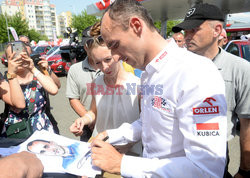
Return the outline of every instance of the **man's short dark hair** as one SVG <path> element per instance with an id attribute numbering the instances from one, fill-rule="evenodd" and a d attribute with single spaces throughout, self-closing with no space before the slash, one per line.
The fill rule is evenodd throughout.
<path id="1" fill-rule="evenodd" d="M 131 16 L 135 15 L 144 20 L 144 21 L 151 30 L 156 30 L 153 20 L 151 16 L 148 12 L 138 1 L 134 0 L 117 0 L 109 6 L 106 10 L 106 12 L 109 12 L 109 17 L 113 20 L 118 22 L 122 24 L 124 30 L 127 30 L 129 27 L 129 21 Z"/>

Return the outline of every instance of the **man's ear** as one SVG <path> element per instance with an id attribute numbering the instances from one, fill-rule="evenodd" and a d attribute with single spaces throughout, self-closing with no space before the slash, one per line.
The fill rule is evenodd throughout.
<path id="1" fill-rule="evenodd" d="M 133 29 L 134 33 L 136 33 L 139 37 L 141 35 L 143 26 L 141 20 L 139 18 L 135 17 L 134 17 L 130 19 L 130 23 L 129 24 L 132 29 Z"/>
<path id="2" fill-rule="evenodd" d="M 214 37 L 219 37 L 221 33 L 223 28 L 222 24 L 218 23 L 216 25 L 215 23 L 214 33 Z"/>

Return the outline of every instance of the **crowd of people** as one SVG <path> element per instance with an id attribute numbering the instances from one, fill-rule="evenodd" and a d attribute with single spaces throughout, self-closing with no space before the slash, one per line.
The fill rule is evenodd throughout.
<path id="1" fill-rule="evenodd" d="M 250 177 L 250 108 L 249 104 L 250 88 L 250 63 L 223 50 L 222 46 L 227 43 L 226 33 L 223 28 L 224 16 L 220 9 L 214 5 L 208 4 L 197 4 L 188 11 L 182 22 L 172 28 L 173 36 L 166 40 L 158 32 L 148 11 L 138 2 L 134 0 L 115 0 L 104 13 L 101 21 L 85 29 L 83 33 L 83 40 L 84 48 L 87 53 L 86 59 L 71 66 L 67 79 L 66 95 L 72 108 L 79 116 L 68 130 L 76 136 L 81 136 L 81 141 L 91 141 L 91 152 L 92 164 L 102 169 L 108 177 L 118 176 L 127 177 L 191 177 L 245 178 Z M 36 67 L 30 56 L 32 51 L 27 37 L 19 36 L 25 46 L 24 51 L 19 55 L 14 55 L 12 43 L 8 45 L 5 51 L 8 61 L 8 69 L 6 75 L 1 75 L 0 92 L 1 98 L 6 104 L 7 115 L 4 124 L 6 132 L 12 124 L 21 122 L 23 118 L 30 118 L 32 131 L 44 129 L 57 134 L 56 122 L 50 112 L 48 93 L 55 95 L 60 87 L 60 82 L 54 73 L 48 72 L 49 68 L 47 61 L 43 58 Z M 23 152 L 0 159 L 0 173 L 7 176 L 13 162 L 20 166 L 16 173 L 11 172 L 11 177 L 41 177 L 43 169 L 40 161 L 33 155 L 27 152 Z M 229 152 L 227 142 L 236 136 L 237 121 L 240 122 L 240 162 L 239 171 L 233 176 L 228 172 Z M 138 78 L 133 69 L 144 71 Z M 130 65 L 131 72 L 125 67 L 124 62 Z M 2 131 L 3 136 L 9 135 Z M 108 136 L 108 141 L 102 141 Z"/>

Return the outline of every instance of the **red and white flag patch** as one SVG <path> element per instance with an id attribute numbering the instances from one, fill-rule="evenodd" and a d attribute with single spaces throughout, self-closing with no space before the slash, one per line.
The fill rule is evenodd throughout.
<path id="1" fill-rule="evenodd" d="M 219 130 L 219 123 L 197 123 L 196 125 L 196 129 L 199 130 Z"/>

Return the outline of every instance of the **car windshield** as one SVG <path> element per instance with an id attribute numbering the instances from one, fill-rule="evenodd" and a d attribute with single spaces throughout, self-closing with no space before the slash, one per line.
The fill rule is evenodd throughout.
<path id="1" fill-rule="evenodd" d="M 242 48 L 243 58 L 249 61 L 250 63 L 250 45 L 249 44 L 247 45 L 242 45 Z"/>
<path id="2" fill-rule="evenodd" d="M 52 48 L 47 52 L 47 55 L 50 55 L 51 54 L 59 48 L 59 46 L 56 46 Z"/>
<path id="3" fill-rule="evenodd" d="M 39 53 L 43 53 L 45 48 L 47 47 L 45 46 L 39 46 L 33 50 L 35 50 L 35 52 Z"/>

